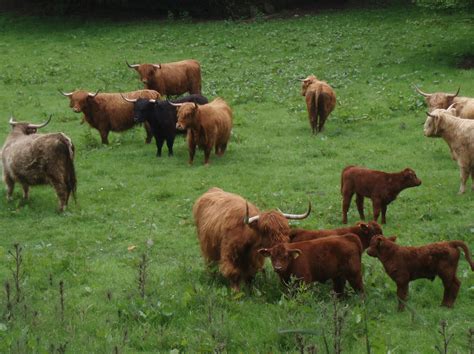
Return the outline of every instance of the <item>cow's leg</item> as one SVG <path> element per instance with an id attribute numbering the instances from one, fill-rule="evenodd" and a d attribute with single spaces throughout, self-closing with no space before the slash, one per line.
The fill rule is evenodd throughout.
<path id="1" fill-rule="evenodd" d="M 382 208 L 382 201 L 378 198 L 374 198 L 373 200 L 372 198 L 373 210 L 373 220 L 377 222 Z M 382 223 L 384 223 L 383 220 Z"/>
<path id="2" fill-rule="evenodd" d="M 474 190 L 474 168 L 473 170 L 472 168 L 471 173 L 472 186 L 471 188 L 473 192 Z"/>
<path id="3" fill-rule="evenodd" d="M 222 156 L 225 152 L 227 147 L 227 143 L 224 143 L 220 145 L 220 155 Z M 474 177 L 473 180 L 474 182 Z M 474 187 L 474 184 L 473 185 Z"/>
<path id="4" fill-rule="evenodd" d="M 230 281 L 230 285 L 231 289 L 237 292 L 241 290 L 240 289 L 241 274 L 238 268 L 236 268 L 229 257 L 224 255 L 220 262 L 219 267 L 222 274 L 222 275 Z"/>
<path id="5" fill-rule="evenodd" d="M 193 164 L 193 160 L 195 155 L 196 147 L 196 145 L 192 136 L 192 132 L 188 129 L 187 135 L 187 139 L 189 155 L 189 159 L 188 164 L 191 165 Z"/>
<path id="6" fill-rule="evenodd" d="M 469 176 L 469 169 L 464 167 L 460 167 L 460 175 L 461 181 L 460 188 L 458 194 L 462 194 L 465 192 L 465 188 L 467 180 Z"/>
<path id="7" fill-rule="evenodd" d="M 325 124 L 325 122 L 327 118 L 328 117 L 324 115 L 320 115 L 319 118 L 318 127 L 318 131 L 321 132 L 322 132 Z"/>
<path id="8" fill-rule="evenodd" d="M 166 140 L 168 151 L 168 156 L 173 156 L 173 149 L 174 141 L 175 137 L 174 136 L 172 137 L 168 137 Z"/>
<path id="9" fill-rule="evenodd" d="M 212 148 L 213 147 L 207 147 L 207 145 L 204 149 L 204 153 L 205 157 L 204 163 L 206 166 L 209 165 L 209 160 Z"/>
<path id="10" fill-rule="evenodd" d="M 145 142 L 146 144 L 150 144 L 152 139 L 153 135 L 150 125 L 147 120 L 146 122 L 145 120 L 144 124 L 144 128 L 146 132 L 146 137 Z"/>
<path id="11" fill-rule="evenodd" d="M 408 296 L 409 283 L 407 282 L 397 282 L 397 290 L 398 304 L 399 302 L 398 309 L 399 311 L 403 311 L 405 307 L 405 304 L 407 300 Z"/>
<path id="12" fill-rule="evenodd" d="M 364 287 L 363 283 L 362 276 L 360 269 L 356 272 L 354 274 L 350 274 L 347 278 L 348 281 L 351 286 L 356 292 L 360 294 L 364 294 Z"/>
<path id="13" fill-rule="evenodd" d="M 383 202 L 381 207 L 382 219 L 382 224 L 385 224 L 386 222 L 386 217 L 387 205 L 384 203 Z"/>
<path id="14" fill-rule="evenodd" d="M 347 191 L 343 191 L 343 207 L 342 205 L 343 212 L 343 216 L 342 223 L 347 224 L 347 215 L 350 205 L 352 197 L 354 193 Z"/>
<path id="15" fill-rule="evenodd" d="M 15 183 L 13 179 L 11 178 L 6 174 L 5 175 L 4 180 L 6 184 L 7 188 L 7 200 L 10 201 L 12 200 L 12 196 L 14 189 Z"/>
<path id="16" fill-rule="evenodd" d="M 356 203 L 359 214 L 361 220 L 365 220 L 364 209 L 364 196 L 356 193 Z"/>
<path id="17" fill-rule="evenodd" d="M 346 281 L 347 280 L 343 277 L 338 277 L 333 279 L 333 289 L 337 296 L 339 297 L 343 295 Z"/>
<path id="18" fill-rule="evenodd" d="M 63 212 L 67 204 L 69 194 L 66 185 L 62 183 L 55 181 L 54 180 L 53 185 L 53 186 L 56 192 L 58 199 L 58 208 L 60 212 Z"/>
<path id="19" fill-rule="evenodd" d="M 22 184 L 23 192 L 23 199 L 25 199 L 25 200 L 29 199 L 29 185 L 25 184 Z"/>
<path id="20" fill-rule="evenodd" d="M 99 131 L 101 138 L 102 144 L 104 144 L 108 145 L 109 143 L 108 139 L 108 135 L 109 131 L 107 130 L 101 130 Z"/>
<path id="21" fill-rule="evenodd" d="M 162 137 L 157 137 L 156 140 L 157 152 L 156 156 L 159 157 L 161 157 L 162 153 L 162 149 L 164 142 L 164 138 Z"/>
<path id="22" fill-rule="evenodd" d="M 442 302 L 441 306 L 451 307 L 453 306 L 458 294 L 460 286 L 460 282 L 456 275 L 451 271 L 447 272 L 444 274 L 439 274 L 440 277 L 443 283 L 444 289 L 444 293 Z"/>

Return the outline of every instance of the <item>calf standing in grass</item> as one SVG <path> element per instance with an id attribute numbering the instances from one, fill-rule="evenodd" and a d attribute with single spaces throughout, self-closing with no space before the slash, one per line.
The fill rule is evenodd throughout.
<path id="1" fill-rule="evenodd" d="M 324 81 L 318 80 L 314 75 L 310 75 L 306 79 L 302 80 L 302 96 L 304 96 L 306 101 L 309 118 L 313 134 L 322 131 L 326 120 L 330 113 L 334 110 L 336 103 L 336 96 L 334 90 Z"/>
<path id="2" fill-rule="evenodd" d="M 369 247 L 370 241 L 373 236 L 383 234 L 382 229 L 378 223 L 374 221 L 370 221 L 369 223 L 361 222 L 357 222 L 354 226 L 334 229 L 313 230 L 297 229 L 292 229 L 290 233 L 290 242 L 294 243 L 295 242 L 305 241 L 325 237 L 337 235 L 344 235 L 349 233 L 356 234 L 359 238 L 362 244 L 364 250 Z"/>
<path id="3" fill-rule="evenodd" d="M 386 215 L 387 205 L 391 203 L 398 195 L 404 189 L 421 185 L 421 181 L 412 169 L 407 168 L 400 172 L 396 173 L 388 173 L 355 166 L 348 166 L 342 171 L 341 178 L 341 192 L 343 199 L 343 216 L 342 223 L 347 224 L 347 214 L 353 194 L 356 193 L 356 202 L 358 211 L 361 219 L 365 219 L 363 207 L 365 197 L 372 199 L 374 220 L 377 221 L 381 210 L 382 214 L 382 224 L 386 224 Z"/>
<path id="4" fill-rule="evenodd" d="M 466 259 L 470 265 L 470 269 L 474 271 L 474 264 L 471 258 L 469 250 L 466 244 L 462 241 L 452 241 L 432 243 L 421 247 L 406 247 L 400 246 L 395 243 L 396 237 L 386 238 L 380 235 L 373 238 L 367 252 L 370 256 L 378 258 L 382 263 L 387 273 L 397 285 L 397 295 L 399 299 L 399 310 L 403 310 L 408 296 L 409 282 L 416 279 L 425 278 L 432 280 L 437 276 L 441 277 L 444 287 L 444 294 L 442 306 L 452 307 L 456 299 L 461 284 L 459 280 L 456 276 L 456 272 L 460 255 L 460 247 L 463 251 Z"/>
<path id="5" fill-rule="evenodd" d="M 217 98 L 208 104 L 202 105 L 198 105 L 194 103 L 190 103 L 172 104 L 176 106 L 180 106 L 177 113 L 178 119 L 176 126 L 177 129 L 187 129 L 187 139 L 189 151 L 189 164 L 192 164 L 197 146 L 204 150 L 205 158 L 204 164 L 209 165 L 209 159 L 212 148 L 215 147 L 215 152 L 218 156 L 222 156 L 226 149 L 231 134 L 232 126 L 232 111 L 226 102 L 220 98 Z"/>
<path id="6" fill-rule="evenodd" d="M 358 236 L 354 234 L 348 234 L 341 236 L 326 237 L 318 239 L 293 243 L 281 243 L 271 248 L 263 248 L 258 251 L 261 255 L 271 258 L 273 267 L 282 281 L 288 282 L 292 275 L 306 283 L 317 282 L 324 282 L 330 279 L 333 281 L 333 287 L 336 294 L 343 294 L 346 280 L 347 280 L 355 291 L 362 293 L 364 292 L 361 270 L 361 256 L 363 248 Z"/>

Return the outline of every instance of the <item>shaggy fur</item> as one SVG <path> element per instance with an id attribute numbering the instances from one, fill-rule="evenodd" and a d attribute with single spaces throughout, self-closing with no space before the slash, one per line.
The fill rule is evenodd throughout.
<path id="1" fill-rule="evenodd" d="M 250 283 L 258 271 L 263 268 L 264 258 L 256 252 L 261 247 L 271 247 L 276 244 L 289 241 L 288 235 L 290 231 L 287 219 L 278 211 L 261 212 L 252 203 L 248 202 L 249 216 L 261 215 L 258 220 L 248 225 L 243 222 L 246 214 L 246 200 L 238 195 L 226 192 L 218 188 L 212 188 L 196 200 L 193 207 L 193 214 L 202 254 L 207 264 L 218 263 L 220 271 L 224 277 L 228 279 L 233 289 L 239 290 L 241 282 Z"/>
<path id="2" fill-rule="evenodd" d="M 461 184 L 460 185 L 459 194 L 464 194 L 467 180 L 471 174 L 472 182 L 472 189 L 474 192 L 474 121 L 455 117 L 447 113 L 443 110 L 434 110 L 427 118 L 424 125 L 424 135 L 428 137 L 442 137 L 449 146 L 453 158 L 457 161 L 460 171 Z"/>
<path id="3" fill-rule="evenodd" d="M 343 197 L 343 203 L 342 207 L 343 213 L 342 223 L 347 224 L 347 214 L 353 194 L 356 194 L 356 202 L 358 211 L 361 219 L 365 219 L 363 206 L 365 197 L 372 199 L 374 221 L 377 221 L 381 210 L 382 214 L 382 224 L 386 224 L 386 213 L 387 205 L 391 203 L 398 195 L 401 191 L 407 188 L 419 186 L 421 183 L 412 169 L 407 168 L 400 172 L 394 173 L 388 173 L 355 166 L 348 166 L 342 171 L 341 178 L 341 193 Z"/>
<path id="4" fill-rule="evenodd" d="M 387 273 L 397 285 L 397 294 L 399 301 L 399 310 L 404 310 L 408 295 L 409 282 L 416 279 L 425 278 L 432 280 L 437 276 L 441 277 L 444 287 L 444 294 L 442 306 L 452 307 L 456 299 L 461 284 L 456 274 L 460 253 L 459 247 L 463 250 L 465 257 L 474 272 L 474 266 L 467 245 L 462 241 L 452 241 L 432 243 L 421 247 L 408 247 L 400 246 L 395 243 L 396 237 L 386 238 L 380 235 L 373 238 L 367 252 L 370 256 L 378 258 L 383 265 Z"/>
<path id="5" fill-rule="evenodd" d="M 297 242 L 304 241 L 326 237 L 336 235 L 344 235 L 349 233 L 356 234 L 359 238 L 362 244 L 364 250 L 368 248 L 370 243 L 371 238 L 375 235 L 383 234 L 382 229 L 378 223 L 374 221 L 370 221 L 369 223 L 361 222 L 357 222 L 354 226 L 334 229 L 318 230 L 292 229 L 290 233 L 290 239 L 292 243 Z"/>
<path id="6" fill-rule="evenodd" d="M 466 97 L 459 97 L 455 94 L 451 94 L 439 92 L 430 94 L 423 93 L 419 91 L 425 98 L 428 107 L 428 111 L 431 113 L 436 109 L 446 109 L 454 103 L 454 112 L 452 112 L 453 115 L 461 118 L 470 119 L 474 119 L 474 98 Z"/>
<path id="7" fill-rule="evenodd" d="M 358 236 L 354 234 L 345 234 L 347 235 L 325 237 L 318 239 L 293 243 L 286 243 L 278 244 L 270 249 L 266 248 L 259 250 L 259 253 L 271 259 L 273 267 L 283 282 L 288 282 L 292 276 L 302 280 L 306 283 L 317 282 L 324 282 L 330 279 L 333 281 L 334 291 L 338 294 L 343 294 L 346 279 L 354 289 L 362 294 L 364 290 L 361 272 L 361 256 L 363 248 Z"/>
<path id="8" fill-rule="evenodd" d="M 36 129 L 29 128 L 27 122 L 13 126 L 11 133 L 8 136 L 2 149 L 3 179 L 7 186 L 7 199 L 11 201 L 15 183 L 19 182 L 22 186 L 24 199 L 28 199 L 30 186 L 48 184 L 54 186 L 59 202 L 59 210 L 63 211 L 67 205 L 71 193 L 75 197 L 77 183 L 73 161 L 74 157 L 74 146 L 69 137 L 62 133 L 36 134 Z"/>
<path id="9" fill-rule="evenodd" d="M 78 90 L 73 92 L 69 97 L 70 101 L 70 107 L 77 113 L 82 112 L 84 115 L 84 120 L 92 127 L 98 130 L 103 144 L 109 144 L 108 135 L 110 131 L 119 132 L 132 128 L 135 124 L 133 117 L 133 106 L 129 103 L 123 100 L 119 93 L 98 93 L 95 97 L 91 97 L 87 91 Z M 129 99 L 147 98 L 148 99 L 159 99 L 161 95 L 157 92 L 152 90 L 140 90 L 122 94 Z M 145 129 L 147 134 L 146 143 L 151 142 L 152 134 L 149 124 L 145 122 Z"/>
<path id="10" fill-rule="evenodd" d="M 157 64 L 141 64 L 134 69 L 139 73 L 141 81 L 145 84 L 145 88 L 155 90 L 159 92 L 163 95 L 180 95 L 189 92 L 189 94 L 201 94 L 201 69 L 200 64 L 198 61 L 190 59 L 176 62 Z"/>
<path id="11" fill-rule="evenodd" d="M 232 126 L 232 111 L 226 102 L 219 98 L 217 98 L 208 104 L 199 106 L 193 103 L 185 103 L 183 106 L 179 107 L 177 129 L 187 129 L 187 139 L 189 151 L 189 164 L 192 164 L 197 146 L 204 150 L 205 159 L 204 163 L 208 165 L 211 151 L 214 146 L 216 155 L 221 156 L 224 154 L 231 134 Z"/>
<path id="12" fill-rule="evenodd" d="M 336 103 L 336 96 L 334 90 L 326 83 L 328 82 L 318 80 L 314 75 L 310 75 L 303 81 L 301 94 L 305 97 L 309 119 L 313 134 L 322 131 L 328 116 L 334 110 Z"/>

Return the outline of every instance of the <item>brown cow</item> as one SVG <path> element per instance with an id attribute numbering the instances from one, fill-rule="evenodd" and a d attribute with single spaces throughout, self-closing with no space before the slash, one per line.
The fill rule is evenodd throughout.
<path id="1" fill-rule="evenodd" d="M 301 215 L 286 214 L 275 210 L 263 212 L 240 196 L 226 192 L 218 188 L 211 188 L 195 201 L 193 208 L 193 213 L 199 241 L 203 257 L 208 265 L 217 262 L 222 275 L 229 280 L 232 289 L 239 290 L 241 282 L 251 283 L 256 273 L 263 267 L 264 258 L 256 251 L 263 247 L 271 247 L 278 243 L 290 241 L 288 235 L 290 231 L 287 219 L 302 219 L 308 216 L 311 209 L 311 205 L 306 213 Z"/>
<path id="2" fill-rule="evenodd" d="M 333 290 L 339 295 L 343 293 L 346 280 L 349 282 L 353 289 L 362 294 L 364 290 L 361 272 L 361 257 L 363 248 L 358 236 L 355 234 L 347 234 L 340 236 L 333 236 L 312 240 L 293 243 L 281 243 L 269 249 L 265 248 L 261 249 L 257 252 L 266 257 L 270 257 L 275 271 L 283 282 L 288 282 L 292 276 L 302 280 L 306 283 L 317 282 L 324 282 L 330 279 L 333 281 Z"/>
<path id="3" fill-rule="evenodd" d="M 83 119 L 92 127 L 98 130 L 103 144 L 109 144 L 108 135 L 110 131 L 119 132 L 132 128 L 135 124 L 133 116 L 133 106 L 126 102 L 122 97 L 120 93 L 91 93 L 82 90 L 78 90 L 73 92 L 67 93 L 61 91 L 59 92 L 65 96 L 70 98 L 70 106 L 74 112 L 78 113 L 82 112 L 84 115 Z M 160 94 L 153 90 L 139 90 L 122 94 L 130 99 L 144 98 L 151 99 L 160 99 Z M 148 122 L 145 122 L 144 126 L 147 134 L 146 143 L 150 143 L 153 136 Z"/>
<path id="4" fill-rule="evenodd" d="M 187 130 L 187 140 L 189 151 L 189 164 L 192 164 L 197 146 L 204 150 L 205 158 L 204 164 L 209 165 L 209 159 L 212 148 L 214 147 L 216 155 L 221 156 L 224 154 L 231 134 L 232 126 L 232 111 L 226 102 L 220 98 L 217 98 L 208 104 L 202 105 L 198 105 L 195 103 L 189 103 L 171 104 L 179 107 L 177 114 L 178 118 L 176 128 L 182 130 Z"/>
<path id="5" fill-rule="evenodd" d="M 412 169 L 407 168 L 400 172 L 394 173 L 388 173 L 355 166 L 348 166 L 342 170 L 341 179 L 341 193 L 343 197 L 343 216 L 342 223 L 347 224 L 347 214 L 353 194 L 356 193 L 356 202 L 358 211 L 361 219 L 365 219 L 363 207 L 365 197 L 372 199 L 374 221 L 377 221 L 381 210 L 382 212 L 382 224 L 386 224 L 386 213 L 387 205 L 391 203 L 398 195 L 404 189 L 421 185 L 421 181 Z"/>
<path id="6" fill-rule="evenodd" d="M 330 113 L 334 110 L 336 103 L 336 96 L 334 91 L 330 85 L 327 82 L 318 80 L 314 75 L 310 75 L 306 79 L 302 80 L 302 96 L 305 96 L 309 118 L 309 119 L 313 134 L 317 131 L 321 132 L 324 126 L 326 120 Z"/>
<path id="7" fill-rule="evenodd" d="M 436 109 L 448 109 L 448 107 L 452 107 L 450 114 L 461 118 L 470 119 L 474 119 L 474 98 L 468 97 L 458 97 L 460 89 L 454 94 L 450 94 L 441 92 L 431 93 L 433 94 L 426 93 L 422 91 L 416 86 L 415 87 L 418 93 L 425 97 L 426 102 L 428 106 L 429 113 L 431 113 Z"/>
<path id="8" fill-rule="evenodd" d="M 145 84 L 145 88 L 155 90 L 159 92 L 163 95 L 180 95 L 189 92 L 189 94 L 201 94 L 201 71 L 200 62 L 190 59 L 181 61 L 168 63 L 156 64 L 130 64 L 127 62 L 128 67 L 135 69 L 139 73 L 141 81 Z"/>
<path id="9" fill-rule="evenodd" d="M 437 276 L 441 278 L 444 288 L 444 294 L 442 306 L 452 307 L 456 299 L 461 284 L 456 275 L 460 253 L 459 247 L 463 250 L 466 259 L 470 265 L 470 269 L 474 271 L 474 264 L 471 258 L 469 250 L 466 244 L 462 241 L 450 241 L 433 243 L 418 247 L 408 247 L 400 246 L 395 243 L 397 237 L 392 237 L 386 238 L 380 235 L 373 238 L 367 252 L 370 256 L 378 258 L 383 265 L 387 273 L 397 285 L 397 294 L 399 301 L 399 310 L 403 310 L 408 296 L 409 282 L 416 279 L 425 278 L 432 280 Z"/>
<path id="10" fill-rule="evenodd" d="M 47 122 L 39 125 L 16 122 L 12 117 L 9 122 L 12 128 L 2 148 L 3 178 L 7 186 L 7 199 L 11 201 L 15 183 L 19 182 L 23 188 L 23 199 L 29 199 L 29 186 L 48 184 L 54 186 L 59 202 L 59 210 L 63 211 L 67 204 L 71 194 L 75 197 L 77 183 L 73 161 L 74 157 L 74 146 L 69 137 L 62 133 L 37 134 L 36 130 L 47 125 L 51 118 Z"/>
<path id="11" fill-rule="evenodd" d="M 378 223 L 374 221 L 367 222 L 369 223 L 361 222 L 357 222 L 354 226 L 334 229 L 313 230 L 297 229 L 299 228 L 292 229 L 290 233 L 290 237 L 291 243 L 304 241 L 326 237 L 336 235 L 344 235 L 350 233 L 356 234 L 359 238 L 362 244 L 364 250 L 368 248 L 370 243 L 371 238 L 375 235 L 383 234 L 382 229 Z"/>

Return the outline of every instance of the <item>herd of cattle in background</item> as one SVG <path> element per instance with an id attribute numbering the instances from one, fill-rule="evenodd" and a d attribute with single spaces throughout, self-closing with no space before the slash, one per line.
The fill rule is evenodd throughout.
<path id="1" fill-rule="evenodd" d="M 474 265 L 467 245 L 461 241 L 438 242 L 419 247 L 403 247 L 395 243 L 396 237 L 384 237 L 377 218 L 382 214 L 381 222 L 385 225 L 387 205 L 394 200 L 402 190 L 420 185 L 421 181 L 410 167 L 396 173 L 388 173 L 355 166 L 347 166 L 341 173 L 342 223 L 347 224 L 347 213 L 354 193 L 360 219 L 364 220 L 364 197 L 372 199 L 374 222 L 357 222 L 354 226 L 328 230 L 309 230 L 290 228 L 287 219 L 304 219 L 310 214 L 312 204 L 304 214 L 289 214 L 276 210 L 263 212 L 250 202 L 238 195 L 213 187 L 197 199 L 193 207 L 193 214 L 203 257 L 208 265 L 218 263 L 220 271 L 234 290 L 239 290 L 242 283 L 250 284 L 257 273 L 263 268 L 265 257 L 270 257 L 274 269 L 284 283 L 294 277 L 307 283 L 331 280 L 336 294 L 342 294 L 347 280 L 355 291 L 363 294 L 364 289 L 361 271 L 361 260 L 364 250 L 381 261 L 387 273 L 396 282 L 399 308 L 403 309 L 408 293 L 408 282 L 420 278 L 434 279 L 437 275 L 442 279 L 445 290 L 442 305 L 452 307 L 461 284 L 456 274 L 461 248 L 473 271 Z M 204 164 L 208 164 L 212 148 L 219 157 L 224 154 L 231 135 L 232 125 L 232 110 L 224 100 L 217 98 L 210 102 L 201 93 L 201 68 L 197 60 L 185 60 L 180 62 L 157 64 L 126 64 L 138 72 L 146 89 L 125 93 L 93 93 L 85 91 L 59 92 L 70 99 L 70 107 L 77 113 L 82 112 L 84 121 L 99 132 L 103 144 L 108 144 L 108 133 L 128 130 L 138 123 L 144 123 L 147 144 L 155 137 L 158 158 L 166 141 L 169 156 L 173 156 L 173 145 L 176 134 L 186 134 L 189 153 L 189 163 L 192 165 L 197 146 L 204 151 Z M 42 124 L 16 122 L 12 116 L 9 122 L 12 128 L 2 148 L 3 175 L 7 188 L 7 199 L 11 200 L 15 182 L 22 184 L 24 199 L 28 198 L 30 185 L 49 184 L 54 187 L 59 201 L 59 210 L 64 211 L 71 194 L 75 197 L 77 183 L 73 161 L 75 150 L 70 138 L 62 133 L 38 134 L 37 130 L 47 125 L 51 119 Z M 467 179 L 471 174 L 474 188 L 474 99 L 446 93 L 428 94 L 415 87 L 426 99 L 428 111 L 423 133 L 429 137 L 442 137 L 450 147 L 452 158 L 457 161 L 461 172 L 461 185 L 459 193 L 464 193 Z M 311 75 L 302 81 L 302 93 L 306 101 L 310 125 L 313 133 L 321 132 L 328 117 L 336 105 L 336 92 L 326 83 Z M 163 96 L 186 94 L 190 95 L 172 100 L 162 100 Z"/>

